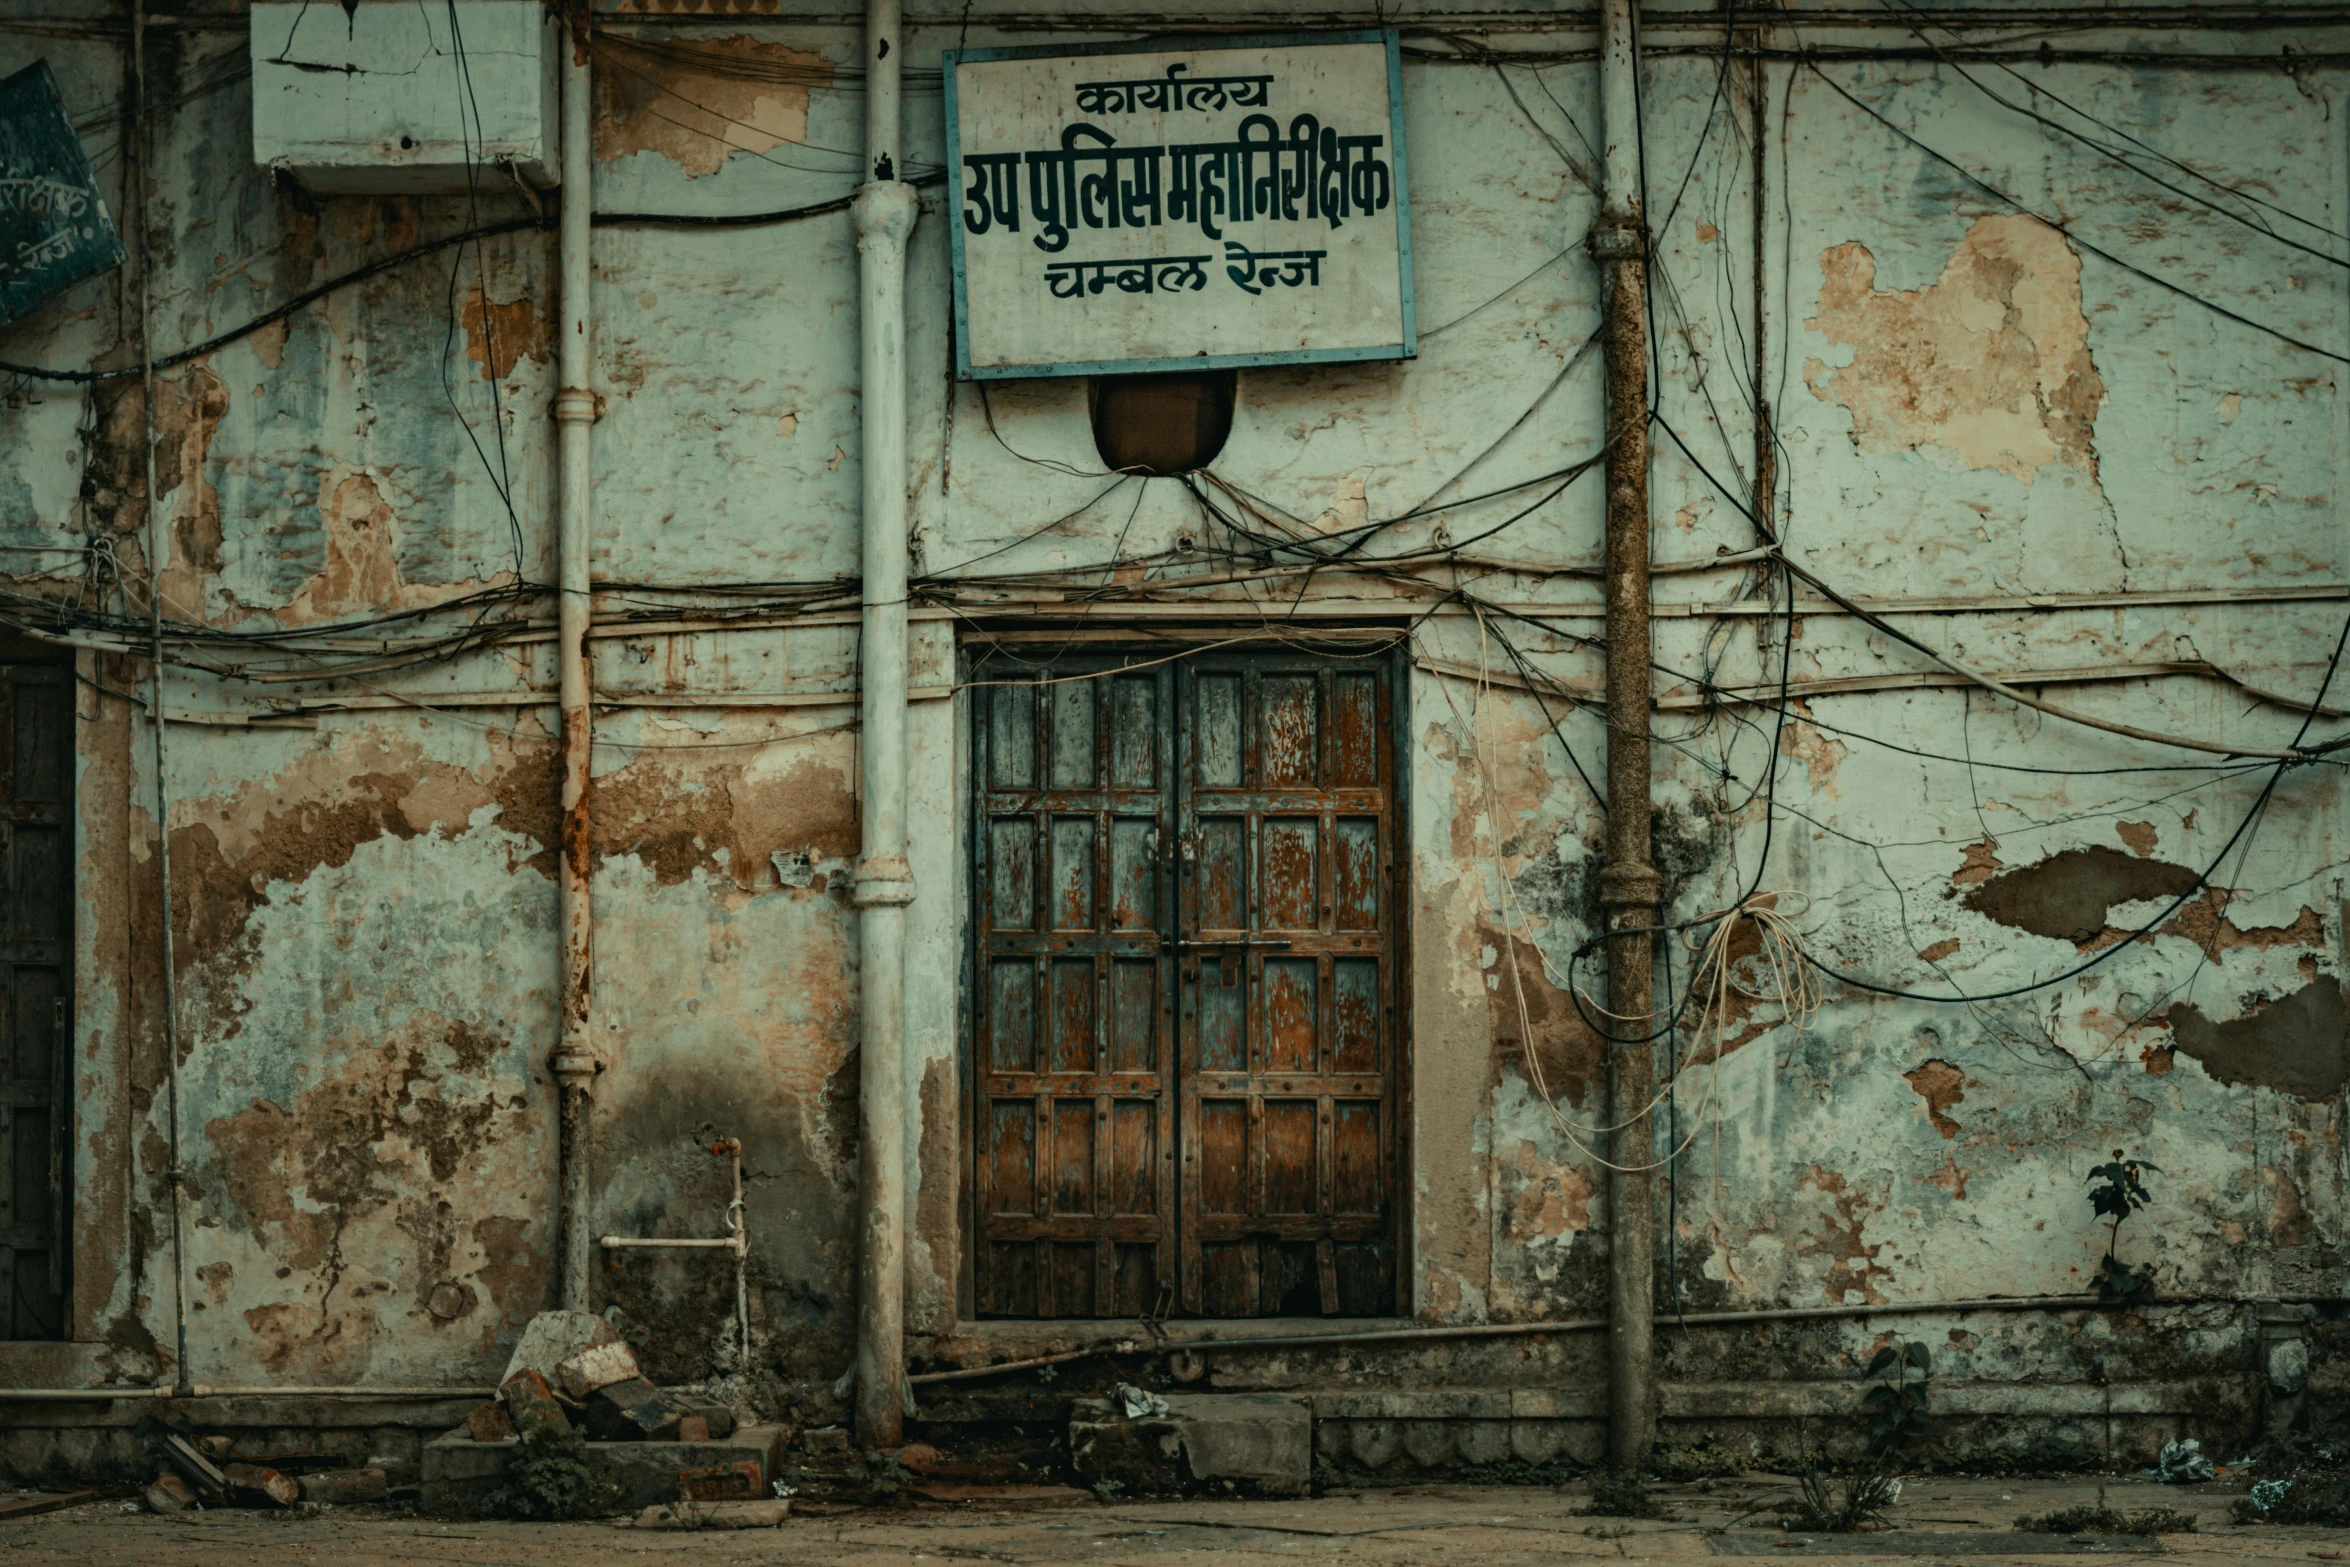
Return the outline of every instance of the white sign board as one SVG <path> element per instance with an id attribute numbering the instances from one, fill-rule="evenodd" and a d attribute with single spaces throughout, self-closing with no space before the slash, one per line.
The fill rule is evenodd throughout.
<path id="1" fill-rule="evenodd" d="M 960 51 L 945 56 L 948 162 L 958 193 L 952 229 L 958 375 L 977 379 L 1409 358 L 1416 350 L 1396 33 L 1384 30 L 1189 43 Z"/>

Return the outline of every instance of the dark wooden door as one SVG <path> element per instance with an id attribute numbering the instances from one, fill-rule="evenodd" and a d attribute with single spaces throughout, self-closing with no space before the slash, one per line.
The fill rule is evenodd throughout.
<path id="1" fill-rule="evenodd" d="M 1151 1311 L 1175 1276 L 1172 960 L 1165 941 L 1171 918 L 1171 668 L 1104 674 L 1104 661 L 1060 660 L 1041 666 L 998 659 L 980 663 L 977 689 L 975 720 L 977 975 L 975 1138 L 976 1300 L 984 1315 L 1133 1317 Z"/>
<path id="2" fill-rule="evenodd" d="M 1385 1315 L 1397 1312 L 1398 992 L 1392 665 L 1385 659 L 1200 655 L 1139 670 L 1108 656 L 1026 661 L 994 653 L 974 665 L 974 948 L 970 1168 L 975 1306 L 983 1316 L 1108 1317 L 1177 1309 L 1189 1315 Z"/>
<path id="3" fill-rule="evenodd" d="M 66 1337 L 67 1188 L 70 1165 L 70 984 L 73 749 L 71 669 L 61 663 L 0 663 L 0 882 L 0 1136 L 0 1338 L 59 1339 Z"/>
<path id="4" fill-rule="evenodd" d="M 1395 1228 L 1397 1005 L 1392 686 L 1387 663 L 1206 656 L 1183 668 L 1178 817 L 1182 889 L 1180 959 L 1183 1302 L 1189 1312 L 1211 1316 L 1389 1314 L 1398 1310 Z"/>

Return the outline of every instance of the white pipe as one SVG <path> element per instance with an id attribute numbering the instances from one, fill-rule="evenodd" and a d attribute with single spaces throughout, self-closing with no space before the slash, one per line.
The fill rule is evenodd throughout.
<path id="1" fill-rule="evenodd" d="M 904 288 L 906 245 L 917 215 L 917 193 L 899 179 L 899 11 L 897 0 L 869 0 L 866 35 L 868 181 L 854 203 L 860 274 L 862 537 L 860 659 L 862 842 L 853 888 L 860 917 L 860 1196 L 859 1303 L 855 1372 L 856 1434 L 868 1449 L 896 1448 L 901 1442 L 906 1389 L 903 1309 L 906 1148 L 903 1098 L 905 909 L 916 893 L 906 851 L 904 798 L 907 685 L 907 478 L 905 470 Z"/>
<path id="2" fill-rule="evenodd" d="M 1619 222 L 1639 218 L 1641 198 L 1636 47 L 1636 21 L 1631 0 L 1602 0 L 1601 17 L 1600 79 L 1603 138 L 1602 219 Z"/>
<path id="3" fill-rule="evenodd" d="M 587 639 L 592 605 L 589 561 L 591 434 L 597 404 L 589 387 L 592 343 L 590 332 L 592 161 L 590 46 L 585 32 L 588 7 L 565 8 L 576 31 L 562 41 L 562 191 L 559 237 L 560 293 L 559 388 L 552 402 L 560 440 L 559 508 L 556 546 L 559 596 L 557 650 L 562 748 L 559 884 L 560 1038 L 550 1062 L 560 1092 L 560 1298 L 566 1310 L 590 1310 L 590 1145 L 593 1078 L 599 1069 L 590 1027 L 593 932 L 590 800 L 592 721 Z"/>
<path id="4" fill-rule="evenodd" d="M 739 1138 L 727 1137 L 714 1144 L 709 1151 L 732 1157 L 732 1192 L 725 1219 L 730 1233 L 722 1238 L 628 1237 L 608 1234 L 600 1239 L 600 1246 L 608 1252 L 632 1249 L 709 1251 L 720 1250 L 731 1252 L 735 1260 L 736 1319 L 742 1372 L 750 1369 L 751 1333 L 747 1299 L 748 1237 L 742 1175 L 741 1144 Z"/>

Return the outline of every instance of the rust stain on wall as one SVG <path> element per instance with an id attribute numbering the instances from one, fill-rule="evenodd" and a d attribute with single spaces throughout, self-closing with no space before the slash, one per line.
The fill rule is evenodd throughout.
<path id="1" fill-rule="evenodd" d="M 1861 1193 L 1850 1188 L 1843 1174 L 1813 1165 L 1800 1180 L 1798 1189 L 1825 1199 L 1826 1206 L 1817 1214 L 1817 1229 L 1797 1242 L 1798 1252 L 1826 1259 L 1830 1263 L 1821 1281 L 1830 1301 L 1881 1304 L 1886 1299 L 1877 1288 L 1877 1280 L 1891 1278 L 1891 1271 L 1875 1261 L 1883 1243 L 1869 1244 L 1862 1239 L 1865 1225 L 1874 1210 Z"/>
<path id="2" fill-rule="evenodd" d="M 1510 1201 L 1506 1222 L 1506 1237 L 1512 1244 L 1523 1245 L 1590 1228 L 1591 1183 L 1574 1167 L 1542 1159 L 1533 1141 L 1520 1140 L 1515 1158 L 1520 1183 Z"/>
<path id="3" fill-rule="evenodd" d="M 2116 833 L 2131 850 L 2141 858 L 2150 857 L 2157 846 L 2157 830 L 2151 822 L 2116 822 Z"/>
<path id="4" fill-rule="evenodd" d="M 1840 797 L 1840 790 L 1835 782 L 1836 769 L 1849 751 L 1844 744 L 1820 731 L 1809 721 L 1810 709 L 1806 703 L 1790 703 L 1790 715 L 1779 736 L 1779 749 L 1784 756 L 1804 762 L 1811 785 L 1833 797 Z"/>
<path id="5" fill-rule="evenodd" d="M 1995 841 L 1985 839 L 1965 846 L 1961 866 L 1952 876 L 1953 885 L 1963 887 L 1976 887 L 1987 881 L 2002 868 Z"/>
<path id="6" fill-rule="evenodd" d="M 724 39 L 635 42 L 606 37 L 597 41 L 595 149 L 599 159 L 610 160 L 649 150 L 670 159 L 692 177 L 715 174 L 736 150 L 760 155 L 783 143 L 805 141 L 810 89 L 830 80 L 832 66 L 822 55 L 741 35 Z"/>
<path id="7" fill-rule="evenodd" d="M 479 287 L 470 291 L 461 315 L 467 339 L 467 357 L 482 366 L 484 380 L 504 380 L 523 357 L 545 364 L 551 353 L 552 322 L 536 313 L 535 303 L 527 294 L 505 303 L 490 302 Z"/>
<path id="8" fill-rule="evenodd" d="M 485 1179 L 500 1160 L 529 1150 L 527 1093 L 501 1093 L 483 1078 L 505 1044 L 464 1020 L 427 1016 L 382 1042 L 321 1041 L 317 1054 L 341 1064 L 282 1106 L 264 1097 L 204 1127 L 213 1155 L 190 1194 L 204 1212 L 243 1231 L 277 1265 L 273 1279 L 244 1281 L 240 1297 L 289 1293 L 293 1299 L 264 1300 L 242 1312 L 254 1352 L 273 1373 L 353 1375 L 363 1371 L 388 1313 L 439 1326 L 464 1324 L 469 1348 L 488 1349 L 505 1323 L 503 1308 L 517 1303 L 511 1281 L 518 1263 L 536 1272 L 544 1261 L 519 1242 L 523 1215 L 461 1215 L 442 1194 L 456 1188 L 530 1190 L 528 1181 Z M 478 1267 L 494 1250 L 504 1277 L 477 1289 Z M 385 1228 L 409 1236 L 408 1247 L 385 1248 Z"/>
<path id="9" fill-rule="evenodd" d="M 806 757 L 781 770 L 762 770 L 750 762 L 710 762 L 705 756 L 683 765 L 649 753 L 635 763 L 597 780 L 593 830 L 595 852 L 605 857 L 635 854 L 664 886 L 690 881 L 697 867 L 721 872 L 746 893 L 777 882 L 770 856 L 779 850 L 807 852 L 812 859 L 851 858 L 858 848 L 858 827 L 845 764 Z"/>
<path id="10" fill-rule="evenodd" d="M 283 623 L 299 625 L 348 617 L 361 612 L 422 608 L 465 596 L 487 585 L 479 579 L 429 585 L 408 582 L 399 561 L 400 526 L 396 510 L 373 474 L 347 469 L 340 478 L 322 481 L 319 502 L 326 541 L 326 562 L 276 614 Z"/>
<path id="11" fill-rule="evenodd" d="M 2093 425 L 2106 393 L 2089 349 L 2078 258 L 2058 231 L 2022 215 L 1992 215 L 1975 221 L 1934 284 L 1916 291 L 1877 290 L 1875 257 L 1859 243 L 1843 243 L 1824 252 L 1817 314 L 1806 325 L 1855 352 L 1850 365 L 1832 370 L 1815 358 L 1806 362 L 1805 377 L 1815 395 L 1851 411 L 1854 441 L 1866 452 L 1889 453 L 1933 449 L 1970 468 L 2001 471 L 2029 486 L 2040 467 L 2061 462 L 2097 478 Z"/>
<path id="12" fill-rule="evenodd" d="M 1477 937 L 1497 955 L 1488 975 L 1487 994 L 1490 1036 L 1502 1049 L 1526 1049 L 1529 1033 L 1543 1079 L 1556 1100 L 1581 1106 L 1602 1078 L 1605 1057 L 1602 1039 L 1577 1014 L 1570 998 L 1550 981 L 1538 950 L 1524 938 L 1513 943 L 1498 927 L 1480 921 Z M 1515 953 L 1516 984 L 1508 966 Z M 1524 1012 L 1519 1011 L 1522 985 Z"/>
<path id="13" fill-rule="evenodd" d="M 191 798 L 181 803 L 172 836 L 173 875 L 185 892 L 173 900 L 177 962 L 182 970 L 213 960 L 241 936 L 251 911 L 267 900 L 272 882 L 301 882 L 316 870 L 346 864 L 359 846 L 380 837 L 411 839 L 436 830 L 453 836 L 467 830 L 474 811 L 496 805 L 496 824 L 539 845 L 521 862 L 553 877 L 546 847 L 552 841 L 555 784 L 552 746 L 499 742 L 495 762 L 478 773 L 429 760 L 413 742 L 352 737 L 308 753 L 277 775 L 251 781 L 230 796 Z"/>
<path id="14" fill-rule="evenodd" d="M 1902 1076 L 1924 1101 L 1929 1120 L 1945 1140 L 1953 1139 L 1961 1128 L 1959 1124 L 1946 1113 L 1949 1107 L 1964 1101 L 1964 1074 L 1950 1062 L 1937 1058 L 1930 1058 Z"/>
<path id="15" fill-rule="evenodd" d="M 2163 934 L 2182 936 L 2193 941 L 2215 962 L 2229 951 L 2241 948 L 2264 950 L 2279 947 L 2321 948 L 2324 943 L 2323 920 L 2316 910 L 2305 905 L 2291 923 L 2278 926 L 2239 927 L 2225 917 L 2225 910 L 2234 897 L 2228 889 L 2209 887 L 2181 908 L 2178 914 L 2161 928 Z M 2124 932 L 2107 932 L 2110 939 L 2120 939 Z"/>
<path id="16" fill-rule="evenodd" d="M 2323 978 L 2234 1020 L 2214 1024 L 2198 1008 L 2183 1002 L 2171 1007 L 2158 1019 L 2172 1030 L 2175 1051 L 2195 1058 L 2212 1078 L 2221 1083 L 2266 1087 L 2312 1102 L 2336 1097 L 2350 1078 L 2350 1060 L 2345 1057 L 2345 1030 L 2350 1018 L 2339 982 Z"/>

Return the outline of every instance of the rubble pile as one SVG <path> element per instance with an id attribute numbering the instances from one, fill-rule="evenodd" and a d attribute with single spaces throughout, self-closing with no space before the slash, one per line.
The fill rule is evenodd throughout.
<path id="1" fill-rule="evenodd" d="M 549 1311 L 532 1318 L 501 1377 L 497 1397 L 471 1411 L 466 1428 L 473 1441 L 496 1442 L 576 1428 L 591 1442 L 708 1442 L 733 1436 L 738 1420 L 730 1405 L 698 1395 L 660 1389 L 644 1376 L 632 1349 L 605 1318 L 582 1312 Z"/>
<path id="2" fill-rule="evenodd" d="M 149 1511 L 169 1515 L 216 1507 L 246 1507 L 288 1510 L 309 1506 L 386 1502 L 397 1492 L 414 1495 L 414 1464 L 380 1461 L 355 1466 L 339 1454 L 277 1454 L 253 1462 L 231 1460 L 232 1439 L 224 1435 L 200 1435 L 188 1427 L 150 1418 L 142 1422 L 142 1435 L 158 1463 L 158 1474 L 140 1493 Z"/>

